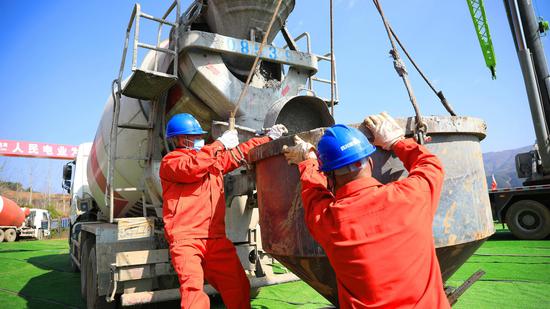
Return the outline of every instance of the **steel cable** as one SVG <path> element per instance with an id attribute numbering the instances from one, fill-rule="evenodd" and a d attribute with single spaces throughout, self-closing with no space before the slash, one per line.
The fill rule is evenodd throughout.
<path id="1" fill-rule="evenodd" d="M 404 63 L 400 57 L 397 48 L 393 39 L 388 21 L 387 21 L 380 4 L 378 0 L 373 0 L 374 3 L 381 17 L 389 39 L 392 47 L 390 54 L 394 60 L 394 66 L 398 75 L 402 78 L 409 96 L 412 105 L 415 112 L 416 124 L 415 133 L 417 141 L 421 144 L 423 144 L 425 139 L 425 135 L 427 127 L 422 119 L 420 110 L 417 103 L 412 87 L 408 78 L 408 74 Z"/>
<path id="2" fill-rule="evenodd" d="M 450 115 L 457 116 L 454 110 L 449 103 L 445 97 L 442 91 L 437 91 L 430 81 L 416 63 L 410 55 L 403 44 L 401 42 L 399 38 L 395 33 L 392 27 L 389 24 L 388 26 L 392 35 L 395 39 L 400 47 L 411 63 L 424 80 L 440 100 L 445 109 L 449 112 Z"/>

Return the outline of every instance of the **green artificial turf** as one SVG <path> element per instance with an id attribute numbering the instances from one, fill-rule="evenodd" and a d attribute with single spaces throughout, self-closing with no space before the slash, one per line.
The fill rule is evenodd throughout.
<path id="1" fill-rule="evenodd" d="M 478 269 L 482 269 L 487 273 L 465 293 L 454 307 L 459 308 L 550 308 L 550 241 L 517 241 L 507 230 L 499 230 L 497 234 L 484 244 L 451 278 L 447 283 L 455 287 L 459 285 Z M 70 273 L 68 261 L 68 246 L 66 240 L 46 240 L 44 241 L 27 241 L 11 243 L 0 243 L 0 309 L 7 308 L 85 308 L 80 298 L 80 284 L 79 273 Z M 323 308 L 330 307 L 330 303 L 302 281 L 261 288 L 258 296 L 252 302 L 252 308 Z M 225 308 L 219 297 L 214 297 L 212 303 L 212 308 Z M 284 271 L 284 267 L 277 267 L 278 271 Z M 177 308 L 177 302 L 170 303 Z M 169 306 L 156 306 L 161 309 Z"/>
<path id="2" fill-rule="evenodd" d="M 80 297 L 80 279 L 79 274 L 70 272 L 68 261 L 68 247 L 67 240 L 48 240 L 44 241 L 25 241 L 10 243 L 0 243 L 0 308 L 83 308 L 84 305 Z"/>
<path id="3" fill-rule="evenodd" d="M 459 308 L 550 308 L 550 240 L 533 241 L 517 240 L 510 232 L 501 229 L 488 241 L 448 280 L 447 285 L 458 286 L 474 272 L 481 268 L 487 273 L 462 296 L 454 307 Z"/>

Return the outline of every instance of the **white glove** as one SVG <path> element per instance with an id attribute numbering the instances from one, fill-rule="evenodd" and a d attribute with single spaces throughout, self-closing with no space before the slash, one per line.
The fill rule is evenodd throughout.
<path id="1" fill-rule="evenodd" d="M 216 140 L 220 141 L 223 144 L 226 149 L 232 149 L 236 147 L 239 143 L 238 134 L 236 130 L 227 130 Z"/>
<path id="2" fill-rule="evenodd" d="M 283 125 L 281 124 L 277 124 L 273 126 L 268 130 L 267 135 L 269 137 L 273 140 L 279 139 L 283 134 L 288 133 L 288 131 L 286 127 Z"/>
<path id="3" fill-rule="evenodd" d="M 404 139 L 404 131 L 394 119 L 389 115 L 385 112 L 380 113 L 382 114 L 368 116 L 364 121 L 364 123 L 374 136 L 374 144 L 381 147 L 386 150 L 391 150 L 392 146 L 400 140 Z"/>
<path id="4" fill-rule="evenodd" d="M 296 135 L 294 138 L 295 145 L 290 147 L 283 145 L 283 153 L 285 157 L 289 164 L 297 164 L 307 159 L 317 159 L 315 151 L 315 146 L 310 143 L 306 142 Z"/>

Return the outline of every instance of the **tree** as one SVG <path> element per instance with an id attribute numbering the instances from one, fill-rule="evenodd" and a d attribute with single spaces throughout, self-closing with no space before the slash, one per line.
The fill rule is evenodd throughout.
<path id="1" fill-rule="evenodd" d="M 59 212 L 57 208 L 52 204 L 48 204 L 46 208 L 50 214 L 51 218 L 60 218 L 64 215 L 63 214 Z"/>

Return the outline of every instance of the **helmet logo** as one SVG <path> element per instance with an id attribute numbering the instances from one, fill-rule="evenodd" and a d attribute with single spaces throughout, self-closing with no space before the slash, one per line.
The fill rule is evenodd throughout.
<path id="1" fill-rule="evenodd" d="M 349 148 L 360 144 L 360 141 L 358 139 L 354 138 L 353 139 L 353 140 L 348 143 L 341 146 L 340 149 L 342 151 L 343 151 Z"/>

